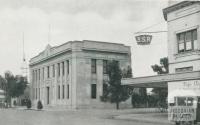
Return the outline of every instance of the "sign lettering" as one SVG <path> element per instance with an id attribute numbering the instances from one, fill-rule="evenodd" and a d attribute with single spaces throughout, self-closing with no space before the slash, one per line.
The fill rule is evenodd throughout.
<path id="1" fill-rule="evenodd" d="M 150 44 L 152 39 L 152 35 L 140 35 L 135 37 L 138 45 L 149 45 Z"/>

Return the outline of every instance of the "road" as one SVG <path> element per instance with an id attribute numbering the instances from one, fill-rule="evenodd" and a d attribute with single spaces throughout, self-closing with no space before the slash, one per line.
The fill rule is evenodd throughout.
<path id="1" fill-rule="evenodd" d="M 129 120 L 125 120 L 113 119 L 114 114 L 115 115 L 119 115 L 119 112 L 102 111 L 98 110 L 80 110 L 72 111 L 74 110 L 58 111 L 40 111 L 32 110 L 6 109 L 2 109 L 4 110 L 0 110 L 0 125 L 157 125 L 154 123 L 150 123 L 139 121 Z"/>

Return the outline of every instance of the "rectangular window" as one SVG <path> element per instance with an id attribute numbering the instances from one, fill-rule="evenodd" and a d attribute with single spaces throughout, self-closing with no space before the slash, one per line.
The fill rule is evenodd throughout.
<path id="1" fill-rule="evenodd" d="M 35 70 L 36 81 L 37 83 L 37 70 Z"/>
<path id="2" fill-rule="evenodd" d="M 44 78 L 44 74 L 45 74 L 44 70 L 44 66 L 42 70 L 43 80 Z"/>
<path id="3" fill-rule="evenodd" d="M 40 79 L 40 68 L 38 71 L 39 77 L 39 81 Z"/>
<path id="4" fill-rule="evenodd" d="M 58 85 L 58 94 L 57 92 L 58 96 L 58 99 L 60 99 L 60 85 Z"/>
<path id="5" fill-rule="evenodd" d="M 198 49 L 197 48 L 197 29 L 193 29 L 195 30 L 192 30 L 184 32 L 177 34 L 178 46 L 178 51 L 179 53 L 189 51 Z"/>
<path id="6" fill-rule="evenodd" d="M 91 84 L 91 97 L 92 99 L 96 99 L 96 84 Z"/>
<path id="7" fill-rule="evenodd" d="M 175 71 L 176 73 L 187 72 L 193 71 L 193 66 L 188 67 L 176 68 Z"/>
<path id="8" fill-rule="evenodd" d="M 66 86 L 62 85 L 62 97 L 64 100 L 65 96 L 65 87 Z"/>
<path id="9" fill-rule="evenodd" d="M 36 89 L 36 100 L 37 98 L 37 87 Z"/>
<path id="10" fill-rule="evenodd" d="M 103 60 L 103 74 L 107 74 L 108 72 L 108 60 Z"/>
<path id="11" fill-rule="evenodd" d="M 69 99 L 69 84 L 67 84 L 67 99 Z"/>
<path id="12" fill-rule="evenodd" d="M 177 97 L 177 105 L 180 106 L 186 106 L 186 97 Z"/>
<path id="13" fill-rule="evenodd" d="M 58 63 L 58 76 L 60 76 L 60 63 Z"/>
<path id="14" fill-rule="evenodd" d="M 49 66 L 47 66 L 47 78 L 49 78 L 50 77 Z"/>
<path id="15" fill-rule="evenodd" d="M 69 60 L 67 60 L 67 74 L 69 74 Z"/>
<path id="16" fill-rule="evenodd" d="M 34 70 L 32 70 L 32 80 L 34 83 L 35 79 Z"/>
<path id="17" fill-rule="evenodd" d="M 38 95 L 39 101 L 40 99 L 40 88 L 38 88 L 39 93 Z"/>
<path id="18" fill-rule="evenodd" d="M 92 73 L 96 73 L 96 59 L 92 59 L 91 62 L 91 71 Z"/>
<path id="19" fill-rule="evenodd" d="M 198 49 L 197 40 L 197 30 L 194 30 L 192 34 L 193 36 L 192 35 L 193 41 L 194 50 L 197 50 Z"/>
<path id="20" fill-rule="evenodd" d="M 53 72 L 53 77 L 55 77 L 55 65 L 52 66 L 53 70 L 52 68 Z"/>
<path id="21" fill-rule="evenodd" d="M 62 63 L 62 73 L 63 77 L 65 73 L 65 65 L 63 61 Z"/>

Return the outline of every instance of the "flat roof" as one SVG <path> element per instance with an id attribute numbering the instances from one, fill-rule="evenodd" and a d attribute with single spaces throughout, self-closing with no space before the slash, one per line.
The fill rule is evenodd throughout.
<path id="1" fill-rule="evenodd" d="M 167 82 L 181 81 L 194 80 L 198 80 L 196 79 L 200 80 L 200 71 L 194 71 L 192 72 L 178 73 L 170 74 L 166 74 L 150 76 L 142 77 L 130 78 L 126 78 L 122 79 L 122 85 L 126 85 L 134 87 L 138 88 L 136 87 L 153 88 L 157 87 L 159 88 L 163 88 L 167 87 Z"/>

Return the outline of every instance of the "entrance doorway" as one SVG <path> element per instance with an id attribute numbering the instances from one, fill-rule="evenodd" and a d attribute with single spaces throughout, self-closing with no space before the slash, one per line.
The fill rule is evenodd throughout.
<path id="1" fill-rule="evenodd" d="M 45 88 L 47 89 L 47 106 L 49 103 L 49 87 Z"/>

